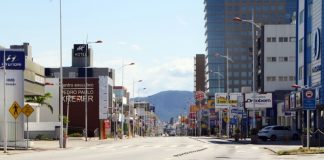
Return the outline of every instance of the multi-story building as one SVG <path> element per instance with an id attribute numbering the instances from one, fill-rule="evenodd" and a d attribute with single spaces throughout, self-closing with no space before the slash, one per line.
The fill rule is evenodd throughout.
<path id="1" fill-rule="evenodd" d="M 205 91 L 205 55 L 203 54 L 196 54 L 196 56 L 194 58 L 194 66 L 195 64 L 194 73 L 194 85 L 195 91 Z"/>
<path id="2" fill-rule="evenodd" d="M 205 83 L 206 85 L 205 78 L 205 55 L 203 54 L 196 54 L 196 56 L 194 58 L 194 91 L 197 92 L 197 91 L 201 91 L 205 92 Z M 197 104 L 200 102 L 196 101 L 196 105 Z M 204 103 L 203 101 L 202 103 Z"/>
<path id="3" fill-rule="evenodd" d="M 316 108 L 310 111 L 310 119 L 311 121 L 310 126 L 312 130 L 319 129 L 324 130 L 324 120 L 323 116 L 324 110 L 323 108 L 324 104 L 324 90 L 322 86 L 324 83 L 324 76 L 323 67 L 324 57 L 322 53 L 321 53 L 324 46 L 324 41 L 322 40 L 324 24 L 323 17 L 324 19 L 324 4 L 322 0 L 298 0 L 298 15 L 296 27 L 296 33 L 297 31 L 296 40 L 296 82 L 301 88 L 291 94 L 296 96 L 295 102 L 296 100 L 295 106 L 291 106 L 290 110 L 296 111 L 296 116 L 298 123 L 296 124 L 298 129 L 306 128 L 306 112 L 303 108 L 302 102 L 300 96 L 301 95 L 300 91 L 304 88 L 310 88 L 315 89 L 316 104 Z"/>
<path id="4" fill-rule="evenodd" d="M 296 41 L 295 32 L 295 24 L 281 24 L 279 25 L 264 25 L 262 28 L 262 32 L 260 40 L 261 47 L 258 53 L 258 63 L 257 84 L 258 92 L 262 93 L 269 92 L 273 92 L 277 90 L 292 90 L 291 85 L 295 83 L 295 45 Z"/>
<path id="5" fill-rule="evenodd" d="M 112 111 L 113 105 L 113 89 L 115 76 L 114 69 L 108 68 L 99 68 L 93 67 L 92 56 L 92 49 L 85 44 L 75 44 L 72 53 L 72 67 L 63 67 L 63 112 L 66 117 L 69 109 L 69 129 L 69 133 L 82 132 L 85 128 L 85 113 L 87 113 L 88 136 L 93 136 L 96 129 L 98 128 L 103 136 L 104 136 L 110 133 L 110 128 L 106 129 L 102 126 L 111 126 L 105 124 L 111 123 L 113 110 Z M 53 97 L 50 102 L 56 109 L 54 114 L 58 114 L 59 98 L 59 86 L 60 68 L 45 68 L 46 82 L 52 85 L 46 86 L 46 91 L 52 93 Z M 57 121 L 57 117 L 53 117 L 50 113 L 43 112 L 40 121 L 48 121 L 48 117 L 52 117 L 51 121 Z"/>
<path id="6" fill-rule="evenodd" d="M 246 20 L 251 20 L 251 11 L 254 10 L 254 19 L 257 24 L 289 24 L 297 5 L 295 0 L 269 0 L 265 1 L 247 0 L 204 0 L 205 6 L 206 50 L 207 54 L 206 61 L 206 86 L 209 98 L 213 97 L 216 92 L 226 92 L 227 82 L 229 85 L 229 92 L 241 92 L 241 88 L 247 86 L 252 86 L 252 61 L 251 52 L 252 48 L 251 31 L 251 24 L 243 22 L 234 22 L 233 17 L 239 17 Z M 230 63 L 228 69 L 229 81 L 224 80 L 227 76 L 226 59 L 218 55 L 226 56 L 228 52 L 228 56 L 232 59 L 234 63 Z M 219 69 L 224 78 L 221 78 L 209 71 L 216 71 Z M 218 87 L 218 81 L 220 81 L 220 87 Z"/>
<path id="7" fill-rule="evenodd" d="M 295 83 L 295 44 L 296 42 L 295 23 L 290 24 L 279 24 L 263 25 L 261 28 L 261 35 L 258 39 L 257 64 L 257 91 L 260 93 L 271 93 L 274 100 L 272 107 L 266 108 L 260 108 L 256 110 L 257 114 L 261 118 L 257 119 L 257 123 L 261 126 L 277 124 L 276 115 L 280 114 L 285 113 L 278 109 L 278 103 L 284 101 L 285 94 L 289 93 L 294 89 L 290 86 Z"/>

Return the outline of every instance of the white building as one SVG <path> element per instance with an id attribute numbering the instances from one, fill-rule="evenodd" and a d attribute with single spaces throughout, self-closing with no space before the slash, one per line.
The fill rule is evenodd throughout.
<path id="1" fill-rule="evenodd" d="M 295 28 L 296 28 L 294 24 L 280 24 L 276 25 L 263 25 L 263 33 L 261 37 L 262 38 L 261 42 L 263 42 L 260 49 L 258 56 L 259 63 L 258 72 L 258 92 L 273 92 L 277 90 L 292 90 L 291 85 L 295 83 L 295 44 L 296 40 L 295 35 Z"/>

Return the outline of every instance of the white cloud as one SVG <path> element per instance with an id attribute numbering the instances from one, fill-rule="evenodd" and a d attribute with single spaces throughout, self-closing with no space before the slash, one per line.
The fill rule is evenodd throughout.
<path id="1" fill-rule="evenodd" d="M 131 49 L 137 51 L 142 50 L 142 49 L 139 45 L 135 44 L 132 44 L 131 47 Z"/>

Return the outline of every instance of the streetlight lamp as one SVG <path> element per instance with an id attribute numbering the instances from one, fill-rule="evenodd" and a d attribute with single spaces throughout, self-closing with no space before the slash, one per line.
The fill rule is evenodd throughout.
<path id="1" fill-rule="evenodd" d="M 135 108 L 135 93 L 134 95 L 135 91 L 135 82 L 139 83 L 143 81 L 144 80 L 139 80 L 135 81 L 133 78 L 133 108 Z M 135 137 L 135 115 L 134 113 L 133 124 L 133 134 Z M 129 114 L 130 116 L 130 111 Z"/>
<path id="2" fill-rule="evenodd" d="M 226 79 L 227 91 L 227 97 L 229 94 L 229 76 L 228 71 L 229 67 L 228 65 L 229 63 L 227 62 L 231 61 L 233 64 L 234 62 L 228 55 L 228 47 L 226 50 L 226 56 L 222 55 L 218 53 L 215 54 L 215 56 L 218 56 L 226 59 L 227 60 L 226 65 L 226 77 L 227 75 Z M 231 113 L 230 108 L 228 103 L 227 110 L 228 110 L 227 113 L 227 123 L 226 130 L 228 139 L 229 137 L 229 128 L 230 122 L 229 124 L 230 118 L 230 111 Z"/>
<path id="3" fill-rule="evenodd" d="M 63 145 L 63 75 L 62 58 L 63 60 L 62 51 L 62 5 L 61 0 L 60 0 L 59 4 L 59 8 L 60 24 L 60 79 L 59 83 L 60 89 L 59 97 L 60 103 L 60 139 L 59 144 L 60 148 L 61 148 L 65 147 Z"/>
<path id="4" fill-rule="evenodd" d="M 215 72 L 211 70 L 210 69 L 209 73 L 213 73 L 218 75 L 218 90 L 219 94 L 221 92 L 220 87 L 220 79 L 221 77 L 224 78 L 223 74 L 221 74 L 219 70 L 219 66 L 217 67 L 218 71 L 216 72 Z M 219 112 L 218 116 L 219 114 L 218 119 L 219 117 L 219 136 L 221 136 L 222 124 L 222 110 L 220 107 L 218 114 Z"/>
<path id="5" fill-rule="evenodd" d="M 91 42 L 89 42 L 87 41 L 85 45 L 86 45 L 85 48 L 85 57 L 86 55 L 85 62 L 85 141 L 89 140 L 88 139 L 88 116 L 87 118 L 88 112 L 87 114 L 88 110 L 88 105 L 87 88 L 88 88 L 87 81 L 87 75 L 88 65 L 87 60 L 88 62 L 88 46 L 89 44 L 98 43 L 103 43 L 103 41 L 99 40 Z"/>
<path id="6" fill-rule="evenodd" d="M 252 36 L 252 46 L 253 66 L 252 76 L 253 76 L 252 84 L 253 100 L 253 128 L 257 127 L 256 126 L 255 113 L 255 51 L 254 42 L 255 34 L 254 27 L 261 29 L 261 26 L 254 22 L 254 10 L 252 7 L 251 16 L 251 20 L 246 20 L 242 19 L 239 17 L 235 17 L 234 16 L 233 21 L 240 22 L 246 22 L 251 24 Z"/>
<path id="7" fill-rule="evenodd" d="M 124 78 L 124 67 L 134 65 L 136 64 L 132 62 L 132 63 L 127 64 L 123 64 L 122 67 L 122 87 L 123 95 L 122 93 L 123 98 L 125 96 L 124 93 L 124 88 L 123 84 Z M 123 140 L 124 130 L 124 116 L 123 116 L 122 120 L 121 129 L 122 129 L 121 134 L 123 136 L 121 136 Z M 123 103 L 122 101 L 121 108 L 122 106 L 121 111 L 122 113 L 120 114 L 124 115 L 124 109 Z M 129 108 L 130 110 L 130 107 Z"/>

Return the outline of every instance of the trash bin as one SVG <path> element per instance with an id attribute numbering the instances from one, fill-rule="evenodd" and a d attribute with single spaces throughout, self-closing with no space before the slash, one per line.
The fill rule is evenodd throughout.
<path id="1" fill-rule="evenodd" d="M 59 139 L 60 135 L 60 126 L 55 126 L 55 132 L 54 137 L 57 141 Z"/>

